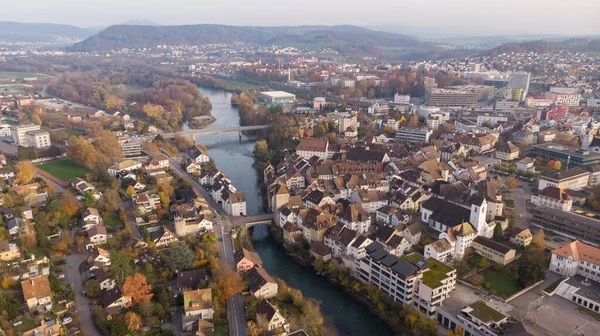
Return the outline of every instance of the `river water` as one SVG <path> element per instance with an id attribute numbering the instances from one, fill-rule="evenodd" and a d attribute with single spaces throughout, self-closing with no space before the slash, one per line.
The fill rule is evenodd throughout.
<path id="1" fill-rule="evenodd" d="M 377 317 L 369 313 L 365 307 L 357 303 L 338 288 L 333 286 L 323 277 L 318 276 L 311 270 L 300 266 L 279 247 L 270 236 L 268 227 L 264 225 L 254 227 L 252 239 L 255 250 L 263 261 L 263 266 L 271 275 L 282 278 L 289 286 L 299 289 L 305 297 L 316 299 L 321 303 L 321 309 L 328 327 L 336 329 L 332 334 L 336 333 L 342 336 L 380 336 L 392 334 L 389 328 Z M 252 155 L 255 141 L 242 135 L 241 142 L 238 133 L 232 132 L 209 135 L 201 135 L 196 137 L 196 142 L 207 146 L 209 156 L 214 160 L 217 167 L 230 177 L 234 186 L 245 193 L 247 204 L 247 215 L 254 215 L 264 213 L 256 173 L 252 166 L 253 162 Z M 201 94 L 210 99 L 213 107 L 212 114 L 217 120 L 206 128 L 234 127 L 240 125 L 240 119 L 236 108 L 230 105 L 231 93 L 217 89 L 199 87 Z"/>

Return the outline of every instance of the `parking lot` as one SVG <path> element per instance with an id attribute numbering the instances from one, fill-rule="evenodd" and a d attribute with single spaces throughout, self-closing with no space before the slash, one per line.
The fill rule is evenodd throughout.
<path id="1" fill-rule="evenodd" d="M 527 313 L 526 320 L 545 331 L 548 335 L 563 336 L 579 335 L 583 336 L 588 335 L 596 335 L 600 334 L 600 322 L 576 309 L 580 306 L 556 295 L 552 297 L 546 297 L 539 310 L 535 309 Z"/>

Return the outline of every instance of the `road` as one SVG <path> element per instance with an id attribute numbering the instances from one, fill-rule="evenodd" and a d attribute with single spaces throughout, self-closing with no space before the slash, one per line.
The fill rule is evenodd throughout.
<path id="1" fill-rule="evenodd" d="M 79 271 L 79 265 L 87 258 L 87 254 L 77 253 L 75 245 L 74 247 L 74 252 L 70 255 L 66 257 L 66 268 L 64 271 L 67 282 L 71 284 L 75 294 L 75 304 L 77 311 L 78 318 L 82 328 L 88 336 L 100 336 L 100 335 L 93 322 L 89 299 L 82 295 L 82 286 L 83 280 L 80 272 Z"/>
<path id="2" fill-rule="evenodd" d="M 232 242 L 231 231 L 233 227 L 233 221 L 224 212 L 222 208 L 199 183 L 196 179 L 194 179 L 182 169 L 179 161 L 169 155 L 170 167 L 176 173 L 191 184 L 193 189 L 197 195 L 201 195 L 214 210 L 218 213 L 213 230 L 217 239 L 217 246 L 222 265 L 229 265 L 233 267 L 235 262 L 233 240 Z M 227 305 L 229 325 L 229 335 L 238 336 L 243 336 L 247 335 L 246 326 L 247 323 L 243 296 L 239 293 L 227 300 Z"/>
<path id="3" fill-rule="evenodd" d="M 137 226 L 135 221 L 135 217 L 133 213 L 133 201 L 130 199 L 126 200 L 128 201 L 124 201 L 119 204 L 119 208 L 124 208 L 125 211 L 127 216 L 127 221 L 126 225 L 128 225 L 130 229 L 132 236 L 136 238 L 141 239 L 142 237 L 141 233 Z"/>

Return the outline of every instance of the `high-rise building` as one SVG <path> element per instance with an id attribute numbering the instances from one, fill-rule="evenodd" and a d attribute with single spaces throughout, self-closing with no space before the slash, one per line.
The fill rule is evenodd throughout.
<path id="1" fill-rule="evenodd" d="M 512 72 L 509 76 L 508 82 L 508 86 L 514 89 L 520 89 L 524 91 L 521 97 L 522 101 L 525 98 L 529 89 L 531 74 L 528 72 Z"/>

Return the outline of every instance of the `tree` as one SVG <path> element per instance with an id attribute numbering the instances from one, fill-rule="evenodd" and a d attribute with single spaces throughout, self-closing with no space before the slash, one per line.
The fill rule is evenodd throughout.
<path id="1" fill-rule="evenodd" d="M 104 214 L 113 214 L 116 210 L 117 207 L 121 200 L 120 199 L 118 192 L 112 189 L 107 189 L 103 194 L 98 204 L 99 207 Z"/>
<path id="2" fill-rule="evenodd" d="M 121 146 L 119 141 L 114 133 L 108 130 L 103 130 L 92 135 L 94 139 L 92 143 L 94 147 L 100 156 L 99 160 L 104 166 L 117 161 L 123 157 Z"/>
<path id="3" fill-rule="evenodd" d="M 541 250 L 544 250 L 546 246 L 545 241 L 545 233 L 542 228 L 533 235 L 531 245 L 532 245 Z"/>
<path id="4" fill-rule="evenodd" d="M 32 114 L 31 117 L 31 121 L 36 125 L 40 126 L 42 125 L 42 121 L 38 114 Z"/>
<path id="5" fill-rule="evenodd" d="M 551 159 L 548 162 L 547 167 L 551 169 L 553 169 L 555 164 L 555 160 Z"/>
<path id="6" fill-rule="evenodd" d="M 33 147 L 25 147 L 19 146 L 17 150 L 17 156 L 19 160 L 34 160 L 38 158 L 37 152 L 35 148 Z"/>
<path id="7" fill-rule="evenodd" d="M 5 315 L 8 319 L 12 319 L 16 318 L 19 314 L 18 310 L 20 305 L 18 300 L 8 294 L 0 293 L 0 312 L 3 316 Z"/>
<path id="8" fill-rule="evenodd" d="M 484 269 L 488 267 L 489 267 L 489 262 L 487 258 L 484 257 L 483 256 L 478 264 L 478 266 L 480 269 Z"/>
<path id="9" fill-rule="evenodd" d="M 258 161 L 264 162 L 266 163 L 270 161 L 271 157 L 269 152 L 268 145 L 266 140 L 258 140 L 255 144 L 253 155 L 254 159 Z"/>
<path id="10" fill-rule="evenodd" d="M 95 147 L 82 137 L 77 137 L 73 136 L 69 138 L 67 154 L 69 158 L 80 165 L 93 170 L 98 164 L 99 160 L 99 156 L 98 152 Z"/>
<path id="11" fill-rule="evenodd" d="M 123 284 L 127 276 L 134 274 L 134 270 L 128 253 L 124 251 L 113 250 L 109 253 L 111 253 L 111 263 L 109 267 L 111 275 L 114 277 L 117 284 Z"/>
<path id="12" fill-rule="evenodd" d="M 505 178 L 504 182 L 507 188 L 510 189 L 514 189 L 518 188 L 518 181 L 516 177 L 512 176 Z"/>
<path id="13" fill-rule="evenodd" d="M 504 240 L 504 236 L 501 223 L 500 225 L 498 222 L 495 226 L 493 236 L 494 240 L 499 241 L 500 241 Z"/>
<path id="14" fill-rule="evenodd" d="M 35 175 L 36 171 L 35 167 L 32 165 L 30 161 L 20 161 L 16 164 L 16 168 L 17 172 L 16 177 L 17 183 L 22 184 L 26 184 L 30 183 L 33 179 Z"/>
<path id="15" fill-rule="evenodd" d="M 562 166 L 562 164 L 560 160 L 556 160 L 558 161 L 555 161 L 554 166 L 553 166 L 555 170 L 560 170 Z"/>
<path id="16" fill-rule="evenodd" d="M 194 143 L 191 137 L 186 137 L 179 135 L 174 136 L 174 140 L 178 150 L 183 151 L 184 151 L 188 150 L 194 146 Z"/>
<path id="17" fill-rule="evenodd" d="M 134 312 L 130 311 L 125 314 L 124 318 L 127 325 L 129 331 L 131 332 L 135 332 L 141 329 L 142 324 L 141 323 L 141 319 L 139 315 Z"/>
<path id="18" fill-rule="evenodd" d="M 245 287 L 239 274 L 233 270 L 228 268 L 223 268 L 218 272 L 216 276 L 218 292 L 228 298 L 242 291 Z"/>
<path id="19" fill-rule="evenodd" d="M 411 116 L 408 122 L 408 125 L 412 127 L 418 127 L 419 125 L 419 117 L 416 115 L 412 115 L 414 116 Z"/>
<path id="20" fill-rule="evenodd" d="M 37 241 L 36 232 L 33 227 L 30 223 L 26 223 L 27 229 L 24 230 L 20 232 L 19 236 L 19 240 L 22 246 L 23 246 L 28 249 L 31 249 L 37 246 Z"/>
<path id="21" fill-rule="evenodd" d="M 482 275 L 478 273 L 475 273 L 469 277 L 469 282 L 477 287 L 480 287 L 484 280 Z"/>
<path id="22" fill-rule="evenodd" d="M 186 246 L 182 244 L 171 244 L 166 251 L 165 259 L 168 265 L 172 268 L 179 271 L 193 268 L 196 258 L 192 250 Z"/>
<path id="23" fill-rule="evenodd" d="M 85 282 L 84 287 L 86 294 L 87 295 L 92 298 L 95 298 L 100 296 L 102 292 L 99 281 L 95 279 L 90 279 Z"/>
<path id="24" fill-rule="evenodd" d="M 126 195 L 129 197 L 130 197 L 136 194 L 136 190 L 131 185 L 127 187 L 126 191 Z"/>
<path id="25" fill-rule="evenodd" d="M 518 260 L 518 269 L 517 271 L 519 283 L 524 287 L 528 287 L 539 281 L 544 279 L 548 266 L 548 262 L 543 250 L 532 244 L 526 247 L 520 258 Z"/>
<path id="26" fill-rule="evenodd" d="M 126 278 L 123 287 L 123 294 L 131 298 L 131 300 L 128 305 L 130 307 L 142 302 L 149 302 L 153 295 L 151 291 L 152 287 L 147 281 L 146 277 L 142 274 L 136 272 L 135 274 Z"/>

